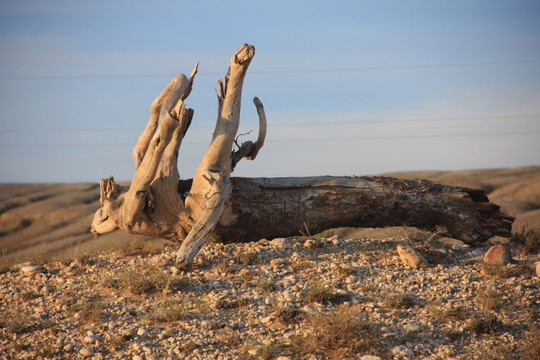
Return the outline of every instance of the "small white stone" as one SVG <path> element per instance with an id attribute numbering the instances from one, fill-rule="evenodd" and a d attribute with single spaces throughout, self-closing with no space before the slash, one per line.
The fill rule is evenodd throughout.
<path id="1" fill-rule="evenodd" d="M 28 276 L 32 276 L 38 273 L 41 273 L 45 271 L 45 269 L 43 266 L 35 265 L 24 265 L 26 266 L 22 266 L 20 270 L 23 275 Z"/>
<path id="2" fill-rule="evenodd" d="M 113 321 L 109 321 L 107 325 L 110 330 L 115 328 L 119 325 L 118 324 L 116 321 L 112 320 Z"/>
<path id="3" fill-rule="evenodd" d="M 94 352 L 90 349 L 86 347 L 84 347 L 80 349 L 79 353 L 84 356 L 87 357 L 92 357 L 94 354 Z"/>
<path id="4" fill-rule="evenodd" d="M 138 355 L 134 355 L 132 358 L 132 360 L 144 360 L 142 356 Z"/>
<path id="5" fill-rule="evenodd" d="M 137 330 L 137 334 L 140 336 L 142 336 L 146 334 L 147 333 L 146 329 L 142 328 L 140 328 Z"/>
<path id="6" fill-rule="evenodd" d="M 100 340 L 101 338 L 99 336 L 95 335 L 86 335 L 83 340 L 84 342 L 89 344 L 93 344 Z"/>
<path id="7" fill-rule="evenodd" d="M 401 260 L 406 264 L 414 268 L 425 267 L 423 268 L 429 267 L 428 261 L 421 255 L 414 250 L 414 249 L 407 245 L 397 245 L 397 251 L 399 255 Z"/>
<path id="8" fill-rule="evenodd" d="M 415 333 L 421 331 L 421 327 L 419 325 L 412 323 L 410 323 L 404 326 L 404 330 L 410 333 Z"/>
<path id="9" fill-rule="evenodd" d="M 295 294 L 291 293 L 288 292 L 288 293 L 283 294 L 283 299 L 290 302 L 293 302 L 297 300 L 297 298 Z"/>
<path id="10" fill-rule="evenodd" d="M 249 350 L 248 349 L 248 354 L 252 356 L 257 356 L 261 351 L 261 347 L 258 346 L 253 348 Z"/>
<path id="11" fill-rule="evenodd" d="M 283 247 L 289 245 L 289 241 L 285 238 L 274 238 L 270 243 L 275 246 L 279 247 Z"/>
<path id="12" fill-rule="evenodd" d="M 314 248 L 316 244 L 315 240 L 311 239 L 307 239 L 304 243 L 303 246 L 306 248 Z"/>
<path id="13" fill-rule="evenodd" d="M 264 301 L 266 305 L 271 305 L 275 303 L 275 301 L 272 297 L 268 296 L 266 297 L 265 297 Z"/>
<path id="14" fill-rule="evenodd" d="M 381 360 L 381 358 L 377 356 L 373 355 L 365 355 L 361 357 L 360 360 Z"/>
<path id="15" fill-rule="evenodd" d="M 307 304 L 301 309 L 305 312 L 311 315 L 315 315 L 318 312 L 315 306 L 311 304 Z"/>

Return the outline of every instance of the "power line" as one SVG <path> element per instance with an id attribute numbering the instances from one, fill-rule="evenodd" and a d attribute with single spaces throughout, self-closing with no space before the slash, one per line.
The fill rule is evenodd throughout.
<path id="1" fill-rule="evenodd" d="M 350 124 L 376 124 L 399 123 L 426 122 L 461 121 L 493 120 L 502 119 L 521 119 L 540 118 L 540 113 L 533 113 L 529 114 L 515 114 L 493 115 L 454 117 L 409 118 L 378 120 L 361 120 L 339 121 L 302 122 L 282 123 L 271 123 L 271 127 L 304 126 L 345 125 Z M 0 133 L 28 133 L 51 132 L 91 132 L 114 131 L 142 131 L 144 127 L 114 127 L 112 128 L 74 128 L 28 129 L 0 129 Z M 191 129 L 202 128 L 214 128 L 216 125 L 195 125 L 190 127 Z M 253 125 L 251 124 L 240 124 L 243 125 Z"/>
<path id="2" fill-rule="evenodd" d="M 481 137 L 504 136 L 514 136 L 535 135 L 540 134 L 540 130 L 535 131 L 505 132 L 479 133 L 457 134 L 412 135 L 365 136 L 353 137 L 329 138 L 279 139 L 268 139 L 264 143 L 288 143 L 311 142 L 336 142 L 349 141 L 372 140 L 403 139 L 419 139 L 452 138 Z M 99 147 L 134 146 L 134 143 L 72 143 L 70 144 L 14 144 L 0 145 L 0 148 L 42 148 L 65 147 Z M 182 144 L 208 144 L 210 141 L 186 141 Z"/>
<path id="3" fill-rule="evenodd" d="M 481 67 L 511 65 L 540 64 L 540 59 L 526 59 L 524 60 L 492 61 L 430 64 L 408 65 L 395 65 L 373 66 L 338 68 L 302 69 L 278 70 L 271 70 L 251 71 L 249 75 L 265 75 L 288 74 L 319 73 L 356 72 L 377 71 L 414 70 L 427 69 L 448 68 L 471 67 Z M 172 73 L 165 73 L 161 74 L 121 74 L 115 75 L 111 74 L 107 75 L 53 75 L 1 76 L 0 80 L 56 80 L 85 79 L 106 79 L 149 78 L 171 77 L 177 75 Z M 223 76 L 223 73 L 213 72 L 202 72 L 196 75 L 200 77 L 211 76 Z"/>

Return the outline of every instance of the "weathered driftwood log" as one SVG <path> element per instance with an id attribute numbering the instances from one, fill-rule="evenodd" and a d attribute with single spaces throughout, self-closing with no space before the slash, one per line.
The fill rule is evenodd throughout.
<path id="1" fill-rule="evenodd" d="M 294 178 L 256 179 L 230 178 L 231 173 L 241 158 L 254 159 L 263 145 L 266 134 L 266 119 L 262 102 L 255 98 L 260 127 L 258 139 L 254 143 L 249 141 L 232 151 L 239 124 L 243 81 L 248 67 L 255 53 L 254 46 L 243 44 L 233 56 L 225 80 L 218 80 L 218 118 L 211 142 L 192 180 L 180 181 L 177 164 L 179 148 L 193 118 L 193 110 L 186 108 L 184 102 L 191 91 L 198 63 L 189 78 L 178 74 L 151 105 L 149 123 L 137 142 L 133 153 L 136 170 L 130 186 L 121 186 L 111 178 L 101 180 L 100 208 L 93 218 L 92 231 L 96 236 L 119 229 L 130 233 L 183 241 L 177 255 L 177 267 L 189 264 L 212 233 L 226 241 L 249 241 L 264 237 L 295 235 L 302 229 L 314 231 L 340 226 L 383 226 L 399 224 L 419 225 L 424 227 L 445 226 L 452 235 L 474 245 L 494 235 L 509 235 L 512 219 L 500 213 L 498 206 L 489 203 L 482 191 L 439 185 L 426 181 L 408 181 L 386 178 Z"/>
<path id="2" fill-rule="evenodd" d="M 221 219 L 214 231 L 214 236 L 223 242 L 251 241 L 259 239 L 297 235 L 308 231 L 313 234 L 326 229 L 336 227 L 381 227 L 395 225 L 408 225 L 434 229 L 438 226 L 444 226 L 450 235 L 472 245 L 479 244 L 495 235 L 510 236 L 513 217 L 502 214 L 498 205 L 490 203 L 483 190 L 456 187 L 438 184 L 425 180 L 406 180 L 384 177 L 327 177 L 276 178 L 232 178 L 232 193 L 225 205 L 225 209 Z M 180 191 L 189 188 L 190 180 L 180 181 Z"/>

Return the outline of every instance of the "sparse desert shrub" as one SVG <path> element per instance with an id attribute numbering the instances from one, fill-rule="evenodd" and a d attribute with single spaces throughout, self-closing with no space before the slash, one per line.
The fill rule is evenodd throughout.
<path id="1" fill-rule="evenodd" d="M 17 334 L 21 334 L 33 331 L 30 317 L 21 309 L 17 307 L 8 311 L 4 311 L 0 312 L 0 328 L 4 328 L 10 333 Z"/>
<path id="2" fill-rule="evenodd" d="M 154 254 L 157 252 L 155 245 L 150 239 L 144 239 L 137 237 L 133 237 L 128 243 L 123 245 L 116 249 L 111 250 L 117 250 L 121 256 L 138 256 L 136 255 L 146 256 Z"/>
<path id="3" fill-rule="evenodd" d="M 497 331 L 501 324 L 496 315 L 492 313 L 479 313 L 478 315 L 471 319 L 466 329 L 477 335 L 489 334 L 493 334 Z"/>
<path id="4" fill-rule="evenodd" d="M 353 358 L 356 353 L 369 351 L 371 353 L 379 351 L 375 348 L 377 341 L 377 332 L 365 321 L 361 317 L 357 309 L 349 306 L 340 306 L 337 311 L 327 315 L 319 314 L 308 317 L 306 324 L 308 332 L 305 336 L 294 338 L 291 344 L 292 351 L 302 354 L 320 354 L 330 359 L 340 359 Z"/>
<path id="5" fill-rule="evenodd" d="M 260 261 L 257 252 L 253 251 L 244 251 L 244 250 L 240 248 L 238 252 L 235 255 L 235 259 L 238 264 L 247 265 L 254 265 L 259 263 Z"/>
<path id="6" fill-rule="evenodd" d="M 444 322 L 449 321 L 464 321 L 470 318 L 470 310 L 463 306 L 450 306 L 449 308 L 447 304 L 433 303 L 428 306 L 430 313 L 436 320 Z"/>
<path id="7" fill-rule="evenodd" d="M 327 239 L 331 237 L 335 234 L 335 231 L 332 229 L 328 229 L 326 230 L 325 230 L 312 236 L 315 239 Z"/>
<path id="8" fill-rule="evenodd" d="M 274 359 L 285 347 L 282 343 L 272 342 L 267 344 L 262 345 L 261 350 L 259 356 L 261 360 L 267 360 Z"/>
<path id="9" fill-rule="evenodd" d="M 488 311 L 495 311 L 500 310 L 504 302 L 501 293 L 495 290 L 491 289 L 485 289 L 483 288 L 478 290 L 477 297 L 477 301 L 479 305 L 483 310 Z"/>
<path id="10" fill-rule="evenodd" d="M 502 279 L 506 279 L 512 277 L 523 277 L 527 278 L 531 277 L 533 273 L 533 268 L 525 264 L 500 265 L 494 264 L 488 264 L 482 261 L 480 265 L 483 275 L 497 277 Z"/>
<path id="11" fill-rule="evenodd" d="M 407 309 L 417 305 L 417 300 L 413 295 L 407 294 L 388 293 L 383 295 L 383 302 L 385 307 L 396 309 Z"/>
<path id="12" fill-rule="evenodd" d="M 341 304 L 351 299 L 351 296 L 348 294 L 336 292 L 330 288 L 323 285 L 319 283 L 314 283 L 306 289 L 303 295 L 304 301 L 310 303 L 314 302 L 321 303 L 326 303 Z"/>
<path id="13" fill-rule="evenodd" d="M 264 292 L 267 293 L 275 292 L 278 288 L 274 280 L 268 279 L 267 279 L 259 282 L 257 287 Z"/>
<path id="14" fill-rule="evenodd" d="M 96 261 L 95 257 L 94 257 L 89 254 L 83 254 L 78 257 L 78 259 L 79 261 L 82 266 L 91 266 L 95 264 L 96 262 Z"/>
<path id="15" fill-rule="evenodd" d="M 281 308 L 276 311 L 276 317 L 279 322 L 285 325 L 287 325 L 297 323 L 303 318 L 303 315 L 301 311 L 295 308 L 288 307 L 286 308 Z"/>
<path id="16" fill-rule="evenodd" d="M 247 271 L 242 271 L 239 275 L 239 277 L 242 281 L 247 282 L 252 280 L 256 278 L 257 276 L 257 272 L 253 270 L 249 270 Z"/>
<path id="17" fill-rule="evenodd" d="M 150 294 L 160 291 L 165 293 L 184 290 L 190 286 L 190 281 L 186 278 L 179 278 L 148 265 L 149 266 L 139 266 L 127 269 L 118 274 L 107 277 L 102 281 L 102 286 L 108 288 L 117 288 L 128 291 L 134 295 Z"/>
<path id="18" fill-rule="evenodd" d="M 305 301 L 310 302 L 317 302 L 322 303 L 328 301 L 332 295 L 332 290 L 327 287 L 317 283 L 310 286 L 306 291 L 304 295 Z"/>
<path id="19" fill-rule="evenodd" d="M 215 308 L 219 310 L 227 310 L 234 309 L 245 306 L 249 304 L 249 299 L 245 298 L 240 298 L 242 299 L 219 299 L 215 304 Z"/>
<path id="20" fill-rule="evenodd" d="M 336 269 L 338 273 L 339 274 L 344 277 L 351 276 L 349 275 L 353 274 L 354 270 L 352 267 L 353 266 L 348 265 L 336 264 Z"/>
<path id="21" fill-rule="evenodd" d="M 96 323 L 101 321 L 101 316 L 103 312 L 104 305 L 100 300 L 91 299 L 81 303 L 83 304 L 79 307 L 80 313 L 82 319 L 89 323 Z"/>
<path id="22" fill-rule="evenodd" d="M 186 309 L 184 305 L 178 302 L 172 301 L 167 301 L 157 307 L 153 307 L 148 317 L 151 321 L 162 323 L 172 322 L 184 319 L 186 316 Z"/>
<path id="23" fill-rule="evenodd" d="M 540 359 L 540 327 L 533 322 L 531 322 L 530 327 L 530 331 L 521 346 L 519 351 L 522 359 L 525 360 L 533 360 Z"/>
<path id="24" fill-rule="evenodd" d="M 520 255 L 534 255 L 540 253 L 540 228 L 534 228 L 524 227 L 518 232 L 513 234 L 509 241 L 513 244 Z"/>

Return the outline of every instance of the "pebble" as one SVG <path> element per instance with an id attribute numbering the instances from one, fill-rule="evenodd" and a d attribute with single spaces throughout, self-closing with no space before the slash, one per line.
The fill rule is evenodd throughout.
<path id="1" fill-rule="evenodd" d="M 397 245 L 397 251 L 402 262 L 411 267 L 416 268 L 425 268 L 430 266 L 427 260 L 421 255 L 408 245 Z"/>
<path id="2" fill-rule="evenodd" d="M 96 343 L 96 342 L 101 340 L 101 337 L 96 335 L 88 335 L 84 337 L 83 341 L 86 343 L 92 344 Z"/>
<path id="3" fill-rule="evenodd" d="M 42 266 L 36 265 L 27 265 L 20 267 L 20 270 L 23 275 L 27 276 L 31 276 L 35 275 L 39 273 L 43 273 L 46 269 Z"/>
<path id="4" fill-rule="evenodd" d="M 94 356 L 94 351 L 89 348 L 85 347 L 84 347 L 80 349 L 79 353 L 85 357 L 90 357 Z"/>
<path id="5" fill-rule="evenodd" d="M 286 238 L 276 238 L 270 241 L 271 246 L 272 245 L 278 247 L 284 247 L 289 245 L 290 241 Z"/>
<path id="6" fill-rule="evenodd" d="M 360 360 L 380 360 L 382 359 L 378 356 L 372 355 L 365 355 L 361 357 Z"/>

